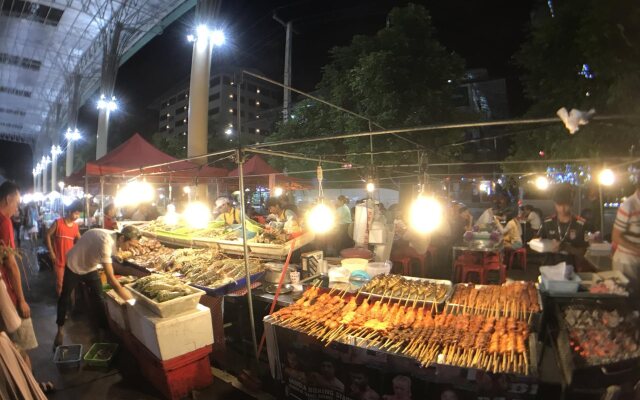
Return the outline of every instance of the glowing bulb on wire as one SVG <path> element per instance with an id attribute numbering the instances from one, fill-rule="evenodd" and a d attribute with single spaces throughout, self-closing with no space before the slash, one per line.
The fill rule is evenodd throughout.
<path id="1" fill-rule="evenodd" d="M 375 188 L 375 184 L 371 181 L 366 184 L 366 188 L 367 192 L 371 193 L 374 192 Z"/>
<path id="2" fill-rule="evenodd" d="M 307 225 L 313 232 L 323 234 L 321 233 L 326 233 L 332 229 L 334 225 L 335 220 L 334 212 L 326 205 L 322 203 L 319 203 L 311 209 L 307 217 Z"/>
<path id="3" fill-rule="evenodd" d="M 535 181 L 535 183 L 536 187 L 540 190 L 547 190 L 549 186 L 549 182 L 547 178 L 543 176 L 538 176 Z"/>
<path id="4" fill-rule="evenodd" d="M 283 194 L 283 190 L 282 187 L 275 187 L 274 192 L 274 197 L 279 197 Z"/>
<path id="5" fill-rule="evenodd" d="M 443 211 L 441 204 L 436 199 L 420 194 L 410 207 L 410 226 L 419 233 L 429 233 L 433 231 L 441 224 Z"/>
<path id="6" fill-rule="evenodd" d="M 599 173 L 598 178 L 598 180 L 601 185 L 606 186 L 610 186 L 614 184 L 615 182 L 615 176 L 614 172 L 610 169 L 604 169 Z"/>
<path id="7" fill-rule="evenodd" d="M 183 214 L 184 219 L 190 227 L 198 229 L 203 229 L 207 227 L 209 222 L 211 213 L 208 207 L 204 203 L 198 202 L 190 202 L 187 206 Z"/>

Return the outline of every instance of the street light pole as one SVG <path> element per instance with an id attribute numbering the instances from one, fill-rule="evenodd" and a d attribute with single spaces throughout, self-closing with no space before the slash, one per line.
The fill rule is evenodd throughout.
<path id="1" fill-rule="evenodd" d="M 274 13 L 273 18 L 275 20 L 283 26 L 286 30 L 285 49 L 284 72 L 284 84 L 285 86 L 283 94 L 283 122 L 287 121 L 290 113 L 291 101 L 291 92 L 288 88 L 291 84 L 291 78 L 292 40 L 293 28 L 292 21 L 284 22 Z"/>

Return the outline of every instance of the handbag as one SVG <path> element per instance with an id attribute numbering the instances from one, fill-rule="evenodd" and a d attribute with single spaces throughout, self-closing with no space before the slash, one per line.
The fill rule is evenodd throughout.
<path id="1" fill-rule="evenodd" d="M 3 279 L 0 279 L 0 331 L 4 330 L 9 333 L 15 332 L 20 326 L 22 321 L 18 314 L 16 309 L 8 293 L 8 290 Z"/>

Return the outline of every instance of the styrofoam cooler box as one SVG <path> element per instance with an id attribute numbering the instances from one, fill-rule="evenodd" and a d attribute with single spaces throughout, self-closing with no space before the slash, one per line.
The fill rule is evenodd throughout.
<path id="1" fill-rule="evenodd" d="M 196 310 L 165 318 L 161 318 L 146 308 L 127 303 L 127 311 L 129 319 L 130 330 L 133 336 L 146 346 L 148 350 L 161 360 L 168 360 L 196 350 L 213 343 L 213 333 L 209 308 L 199 304 Z"/>
<path id="2" fill-rule="evenodd" d="M 129 329 L 128 317 L 126 307 L 126 301 L 122 299 L 118 296 L 114 290 L 110 290 L 105 293 L 105 301 L 108 315 L 116 324 L 121 330 L 126 331 Z"/>

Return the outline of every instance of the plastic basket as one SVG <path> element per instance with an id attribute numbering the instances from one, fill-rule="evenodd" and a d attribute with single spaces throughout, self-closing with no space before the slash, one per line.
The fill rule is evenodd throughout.
<path id="1" fill-rule="evenodd" d="M 81 363 L 82 357 L 82 352 L 83 346 L 80 344 L 74 344 L 70 345 L 61 345 L 56 348 L 53 359 L 54 363 L 58 368 L 63 369 L 75 369 L 79 368 Z"/>
<path id="2" fill-rule="evenodd" d="M 110 364 L 114 357 L 118 348 L 118 344 L 114 343 L 94 343 L 84 357 L 85 364 L 92 366 L 97 367 L 107 368 Z M 101 353 L 108 352 L 108 357 L 104 357 Z"/>

